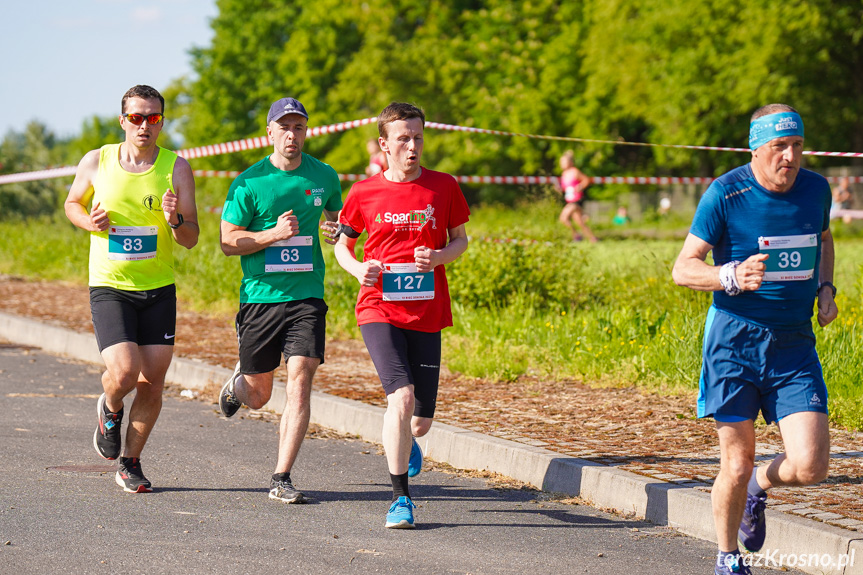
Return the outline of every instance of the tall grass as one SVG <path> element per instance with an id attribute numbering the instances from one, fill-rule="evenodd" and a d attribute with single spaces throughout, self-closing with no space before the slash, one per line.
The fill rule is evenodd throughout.
<path id="1" fill-rule="evenodd" d="M 556 221 L 558 206 L 551 202 L 538 202 L 515 209 L 490 207 L 475 209 L 467 229 L 471 239 L 467 253 L 448 268 L 456 326 L 445 331 L 444 354 L 446 366 L 467 376 L 515 381 L 523 374 L 565 380 L 581 380 L 596 386 L 636 385 L 673 394 L 697 390 L 703 325 L 711 295 L 677 287 L 671 281 L 670 270 L 682 241 L 610 240 L 594 245 L 568 242 L 569 233 Z M 831 418 L 837 425 L 863 429 L 863 397 L 858 366 L 863 364 L 863 239 L 842 239 L 836 243 L 836 275 L 840 318 L 825 329 L 814 327 L 830 395 Z M 86 283 L 88 237 L 60 216 L 0 225 L 0 273 Z M 218 246 L 218 215 L 202 212 L 200 245 L 190 251 L 177 247 L 177 285 L 183 307 L 223 317 L 236 312 L 241 273 L 238 258 L 225 258 Z M 358 283 L 338 267 L 328 246 L 324 246 L 330 338 L 359 338 L 353 313 Z"/>

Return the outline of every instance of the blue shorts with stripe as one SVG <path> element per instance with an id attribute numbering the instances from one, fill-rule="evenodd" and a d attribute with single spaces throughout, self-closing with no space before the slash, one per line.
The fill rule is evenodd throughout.
<path id="1" fill-rule="evenodd" d="M 703 350 L 703 362 L 699 386 L 698 417 L 712 417 L 718 421 L 730 422 L 756 419 L 760 410 L 769 424 L 793 413 L 808 411 L 827 413 L 827 391 L 820 362 L 815 349 L 815 337 L 810 326 L 795 330 L 771 329 L 747 322 L 711 306 L 706 319 Z"/>

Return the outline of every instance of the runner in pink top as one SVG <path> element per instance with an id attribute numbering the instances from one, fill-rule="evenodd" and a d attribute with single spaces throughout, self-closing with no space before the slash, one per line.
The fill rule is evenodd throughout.
<path id="1" fill-rule="evenodd" d="M 574 166 L 573 152 L 569 149 L 560 159 L 561 176 L 559 182 L 559 188 L 564 197 L 566 203 L 559 216 L 559 220 L 571 230 L 574 242 L 583 239 L 574 226 L 577 226 L 589 241 L 596 243 L 597 239 L 586 223 L 583 212 L 583 206 L 586 199 L 585 190 L 591 183 L 591 179 Z"/>
<path id="2" fill-rule="evenodd" d="M 335 254 L 340 265 L 357 279 L 361 285 L 356 310 L 358 324 L 387 396 L 387 408 L 383 424 L 383 441 L 393 489 L 393 501 L 387 514 L 385 526 L 391 528 L 414 528 L 413 504 L 408 487 L 408 478 L 420 472 L 423 454 L 414 438 L 428 433 L 435 411 L 441 356 L 441 330 L 453 324 L 444 266 L 458 258 L 468 247 L 465 225 L 469 218 L 469 209 L 456 180 L 450 175 L 422 168 L 420 162 L 423 146 L 424 112 L 411 104 L 392 103 L 378 117 L 379 143 L 388 160 L 388 170 L 353 185 L 342 210 Z M 361 263 L 355 258 L 356 239 L 364 231 L 368 232 Z"/>

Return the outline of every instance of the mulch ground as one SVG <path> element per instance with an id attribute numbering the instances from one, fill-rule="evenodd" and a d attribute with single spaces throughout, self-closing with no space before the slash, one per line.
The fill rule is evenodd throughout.
<path id="1" fill-rule="evenodd" d="M 436 419 L 463 428 L 545 448 L 668 481 L 689 483 L 695 488 L 708 490 L 718 470 L 718 448 L 713 422 L 695 419 L 695 396 L 654 394 L 635 387 L 596 388 L 579 381 L 550 381 L 526 376 L 515 382 L 496 382 L 462 377 L 443 368 Z M 814 487 L 771 489 L 771 505 L 785 511 L 816 518 L 841 527 L 863 530 L 863 454 L 860 450 L 862 434 L 834 428 L 831 432 L 831 466 L 828 480 Z M 87 287 L 67 284 L 31 281 L 3 275 L 0 279 L 0 310 L 45 321 L 81 332 L 92 332 Z M 386 402 L 373 366 L 361 341 L 328 341 L 326 362 L 318 371 L 315 380 L 316 390 L 382 407 Z M 184 310 L 180 300 L 177 326 L 176 355 L 230 368 L 237 362 L 237 347 L 232 317 L 214 317 Z M 768 460 L 781 451 L 781 438 L 776 427 L 762 425 L 757 428 L 758 458 Z"/>

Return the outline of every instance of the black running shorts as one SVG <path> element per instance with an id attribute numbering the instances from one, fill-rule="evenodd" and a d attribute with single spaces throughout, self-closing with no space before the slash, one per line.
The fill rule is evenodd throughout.
<path id="1" fill-rule="evenodd" d="M 323 300 L 318 298 L 309 298 L 303 300 L 274 303 L 242 303 L 236 318 L 241 373 L 248 374 L 268 373 L 278 369 L 282 354 L 286 361 L 293 356 L 319 358 L 324 364 L 325 339 L 327 306 Z"/>
<path id="2" fill-rule="evenodd" d="M 109 347 L 122 342 L 132 342 L 140 346 L 155 345 L 174 345 L 176 320 L 176 291 L 175 284 L 143 291 L 126 291 L 108 287 L 89 287 L 92 320 L 97 341 L 100 352 Z"/>
<path id="3" fill-rule="evenodd" d="M 414 416 L 432 418 L 435 412 L 440 370 L 441 350 L 441 332 L 430 333 L 400 328 L 386 323 L 370 323 L 360 326 L 364 341 L 375 366 L 385 392 L 388 395 L 400 388 L 410 385 L 414 386 L 415 405 Z"/>

